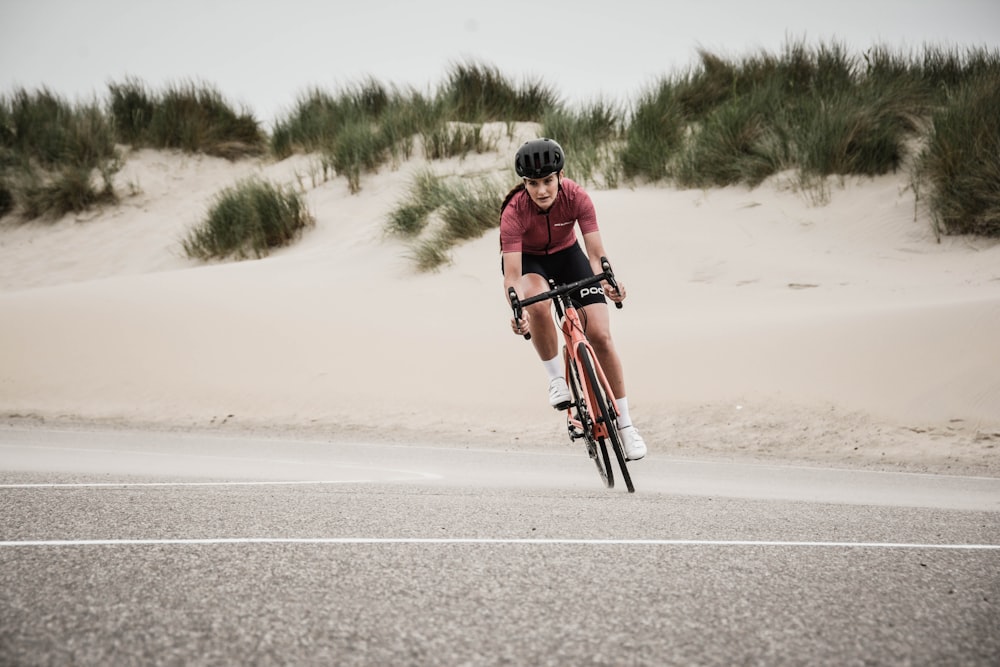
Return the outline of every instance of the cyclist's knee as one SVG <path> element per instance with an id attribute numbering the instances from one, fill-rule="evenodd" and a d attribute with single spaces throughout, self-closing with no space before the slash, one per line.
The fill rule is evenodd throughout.
<path id="1" fill-rule="evenodd" d="M 549 301 L 545 301 L 530 305 L 526 308 L 531 318 L 540 322 L 544 321 L 544 318 L 549 318 L 550 314 Z"/>
<path id="2" fill-rule="evenodd" d="M 595 349 L 606 350 L 613 348 L 613 342 L 611 337 L 609 328 L 604 326 L 594 326 L 588 328 L 587 333 L 588 340 Z"/>
<path id="3" fill-rule="evenodd" d="M 523 274 L 520 280 L 520 284 L 523 294 L 526 298 L 545 291 L 549 289 L 549 285 L 541 275 L 532 273 Z"/>

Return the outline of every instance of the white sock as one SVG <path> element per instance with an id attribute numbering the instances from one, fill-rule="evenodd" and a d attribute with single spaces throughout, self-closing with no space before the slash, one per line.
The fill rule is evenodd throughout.
<path id="1" fill-rule="evenodd" d="M 559 355 L 558 355 L 552 359 L 542 362 L 549 377 L 550 382 L 555 379 L 564 377 L 565 369 L 564 363 Z"/>
<path id="2" fill-rule="evenodd" d="M 618 422 L 619 430 L 633 425 L 629 414 L 628 401 L 626 397 L 622 397 L 615 400 L 617 410 L 619 415 Z"/>

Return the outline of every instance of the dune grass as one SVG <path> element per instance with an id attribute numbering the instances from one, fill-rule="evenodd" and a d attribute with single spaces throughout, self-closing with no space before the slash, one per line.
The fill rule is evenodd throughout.
<path id="1" fill-rule="evenodd" d="M 618 152 L 623 131 L 623 111 L 607 101 L 599 100 L 575 109 L 568 109 L 561 107 L 550 107 L 541 120 L 541 136 L 556 137 L 567 153 L 567 174 L 578 182 L 608 188 L 617 187 L 621 180 L 622 166 Z"/>
<path id="2" fill-rule="evenodd" d="M 439 160 L 457 156 L 462 157 L 472 153 L 482 154 L 495 151 L 497 144 L 496 138 L 487 138 L 483 133 L 481 124 L 447 123 L 433 127 L 422 132 L 422 143 L 425 157 L 429 160 Z"/>
<path id="3" fill-rule="evenodd" d="M 654 181 L 672 178 L 685 187 L 709 187 L 742 183 L 753 186 L 782 169 L 798 169 L 806 176 L 875 175 L 897 170 L 904 159 L 907 140 L 919 130 L 919 119 L 928 114 L 930 94 L 909 71 L 904 61 L 884 56 L 866 68 L 837 43 L 811 49 L 800 43 L 790 43 L 780 55 L 762 53 L 731 61 L 702 51 L 700 67 L 659 84 L 659 89 L 643 98 L 636 110 L 626 149 L 628 174 Z M 639 147 L 650 141 L 655 159 L 646 158 Z M 889 65 L 905 65 L 895 76 L 885 76 Z"/>
<path id="4" fill-rule="evenodd" d="M 267 137 L 252 114 L 236 112 L 214 86 L 190 82 L 172 85 L 158 93 L 148 91 L 143 83 L 135 79 L 128 79 L 124 82 L 109 84 L 110 97 L 109 108 L 120 141 L 131 145 L 165 149 L 178 149 L 193 153 L 203 153 L 232 160 L 264 153 L 267 145 Z"/>
<path id="5" fill-rule="evenodd" d="M 445 185 L 442 179 L 427 168 L 418 172 L 412 177 L 408 195 L 389 213 L 387 231 L 392 234 L 407 237 L 414 237 L 426 228 L 430 214 L 446 203 L 450 196 L 450 191 Z"/>
<path id="6" fill-rule="evenodd" d="M 348 86 L 334 95 L 316 88 L 300 97 L 294 110 L 286 117 L 278 121 L 271 139 L 271 152 L 280 159 L 296 152 L 316 152 L 322 154 L 338 175 L 346 176 L 351 192 L 360 191 L 362 174 L 375 172 L 387 162 L 412 156 L 414 137 L 444 123 L 439 105 L 410 89 L 389 88 L 374 80 L 370 79 L 359 84 Z"/>
<path id="7" fill-rule="evenodd" d="M 389 214 L 386 229 L 388 233 L 408 239 L 411 248 L 410 255 L 420 271 L 436 270 L 450 261 L 450 249 L 463 241 L 479 237 L 485 232 L 498 226 L 500 204 L 506 191 L 496 180 L 485 177 L 461 178 L 447 178 L 435 175 L 431 170 L 422 170 L 413 177 L 407 198 L 400 202 Z"/>
<path id="8" fill-rule="evenodd" d="M 237 159 L 254 154 L 280 160 L 296 152 L 319 154 L 324 168 L 346 179 L 351 192 L 359 192 L 365 175 L 413 157 L 418 148 L 428 161 L 496 150 L 497 143 L 483 134 L 484 122 L 538 122 L 540 135 L 558 139 L 568 153 L 567 174 L 597 188 L 663 182 L 683 187 L 756 186 L 779 171 L 797 173 L 803 187 L 846 175 L 873 176 L 913 168 L 913 181 L 941 233 L 999 235 L 997 194 L 1000 190 L 1000 123 L 996 123 L 1000 52 L 983 48 L 960 50 L 928 46 L 919 51 L 901 52 L 877 46 L 855 55 L 839 44 L 791 41 L 776 53 L 762 51 L 732 58 L 700 50 L 692 67 L 660 79 L 622 109 L 602 101 L 571 108 L 542 79 L 514 81 L 492 66 L 471 62 L 454 64 L 433 92 L 387 86 L 371 78 L 332 92 L 313 88 L 266 135 L 250 113 L 237 113 L 211 85 L 188 83 L 153 92 L 136 79 L 110 84 L 108 104 L 70 104 L 49 91 L 17 91 L 0 99 L 0 214 L 20 211 L 24 217 L 57 216 L 114 200 L 113 177 L 120 165 L 115 144 L 177 149 Z M 415 201 L 411 210 L 397 211 L 390 225 L 419 225 L 423 203 Z M 425 196 L 414 189 L 406 197 Z"/>
<path id="9" fill-rule="evenodd" d="M 562 106 L 555 89 L 540 79 L 529 79 L 519 85 L 504 75 L 495 67 L 474 62 L 456 63 L 451 67 L 444 85 L 437 95 L 448 119 L 473 123 L 496 121 L 539 121 L 549 110 Z"/>
<path id="10" fill-rule="evenodd" d="M 15 202 L 14 193 L 10 186 L 5 179 L 0 178 L 0 218 L 1 218 L 14 210 Z"/>
<path id="11" fill-rule="evenodd" d="M 625 115 L 601 103 L 576 111 L 551 103 L 541 121 L 541 135 L 555 137 L 567 148 L 568 171 L 579 180 L 613 188 L 623 182 L 671 182 L 682 187 L 756 186 L 776 173 L 792 169 L 804 189 L 823 189 L 828 176 L 876 176 L 914 167 L 917 190 L 929 190 L 929 209 L 941 233 L 970 233 L 1000 237 L 1000 131 L 996 113 L 1000 84 L 1000 55 L 980 48 L 963 51 L 925 47 L 921 53 L 909 54 L 876 47 L 856 57 L 836 42 L 810 47 L 803 42 L 790 42 L 778 55 L 764 52 L 730 60 L 702 50 L 699 65 L 648 88 Z M 420 265 L 434 267 L 447 256 L 427 238 L 422 240 Z M 923 141 L 928 147 L 918 156 L 910 151 Z"/>
<path id="12" fill-rule="evenodd" d="M 292 111 L 277 121 L 270 142 L 271 152 L 280 159 L 296 152 L 321 152 L 334 150 L 345 132 L 349 133 L 361 126 L 368 127 L 386 152 L 390 152 L 397 142 L 403 142 L 440 117 L 440 110 L 431 102 L 413 90 L 390 87 L 370 78 L 357 84 L 349 85 L 334 93 L 315 88 L 301 95 Z"/>
<path id="13" fill-rule="evenodd" d="M 496 145 L 482 137 L 481 126 L 487 121 L 540 120 L 546 110 L 559 105 L 553 90 L 537 80 L 519 86 L 493 68 L 473 63 L 453 65 L 446 81 L 434 95 L 422 94 L 410 88 L 389 87 L 370 78 L 357 84 L 346 86 L 333 94 L 315 88 L 301 96 L 292 112 L 277 122 L 271 140 L 271 152 L 281 159 L 295 152 L 321 152 L 339 175 L 346 177 L 351 192 L 359 192 L 363 174 L 377 172 L 383 165 L 412 155 L 414 136 L 421 137 L 426 159 L 434 160 L 493 150 Z"/>
<path id="14" fill-rule="evenodd" d="M 12 95 L 0 98 L 0 215 L 19 209 L 23 219 L 49 218 L 56 219 L 67 213 L 79 213 L 96 204 L 117 202 L 112 181 L 121 165 L 112 125 L 98 103 L 72 103 L 46 89 L 33 92 L 18 88 Z"/>
<path id="15" fill-rule="evenodd" d="M 1000 238 L 1000 126 L 1000 80 L 992 73 L 959 85 L 949 93 L 951 101 L 934 113 L 928 142 L 919 159 L 917 178 L 929 185 L 930 209 L 939 232 L 945 234 L 972 234 Z"/>
<path id="16" fill-rule="evenodd" d="M 205 260 L 233 258 L 237 259 L 260 258 L 268 255 L 271 250 L 290 244 L 306 228 L 314 224 L 314 219 L 300 194 L 295 191 L 252 177 L 242 181 L 218 194 L 204 221 L 190 232 L 182 242 L 183 248 L 189 257 Z"/>
<path id="17" fill-rule="evenodd" d="M 72 103 L 46 89 L 31 91 L 20 89 L 0 101 L 0 214 L 18 211 L 23 219 L 58 218 L 69 212 L 79 213 L 95 205 L 117 203 L 113 180 L 121 165 L 118 144 L 198 152 L 233 159 L 264 153 L 266 136 L 251 114 L 235 112 L 212 86 L 188 84 L 170 87 L 161 93 L 152 93 L 140 82 L 131 78 L 123 83 L 110 83 L 108 102 Z"/>
<path id="18" fill-rule="evenodd" d="M 625 130 L 620 158 L 623 176 L 630 181 L 642 179 L 655 182 L 667 179 L 671 172 L 669 166 L 682 146 L 686 131 L 686 120 L 673 84 L 665 79 L 658 86 L 643 92 L 632 111 Z"/>

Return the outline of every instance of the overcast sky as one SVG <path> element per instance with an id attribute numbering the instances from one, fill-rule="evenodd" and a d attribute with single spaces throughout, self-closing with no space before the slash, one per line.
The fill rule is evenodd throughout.
<path id="1" fill-rule="evenodd" d="M 496 67 L 514 81 L 541 79 L 571 103 L 597 99 L 633 100 L 660 77 L 693 64 L 699 46 L 722 55 L 737 56 L 761 49 L 777 52 L 790 38 L 811 43 L 836 40 L 858 54 L 876 43 L 902 49 L 920 49 L 925 43 L 955 47 L 1000 45 L 1000 0 L 698 0 L 690 3 L 655 0 L 538 0 L 531 2 L 460 0 L 355 0 L 350 2 L 289 0 L 0 0 L 0 92 L 45 86 L 71 99 L 106 98 L 108 83 L 136 76 L 155 91 L 172 83 L 192 81 L 214 84 L 234 106 L 247 108 L 266 124 L 288 112 L 301 94 L 313 86 L 332 91 L 370 76 L 386 84 L 408 85 L 427 92 L 443 82 L 454 62 L 475 62 Z"/>

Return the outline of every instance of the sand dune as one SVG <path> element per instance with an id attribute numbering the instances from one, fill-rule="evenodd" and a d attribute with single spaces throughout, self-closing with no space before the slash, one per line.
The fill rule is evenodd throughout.
<path id="1" fill-rule="evenodd" d="M 528 344 L 509 333 L 493 235 L 456 250 L 453 264 L 432 275 L 414 272 L 404 242 L 383 236 L 386 213 L 404 196 L 411 173 L 425 164 L 415 159 L 363 179 L 361 193 L 351 196 L 342 178 L 321 182 L 314 159 L 303 155 L 272 165 L 140 150 L 130 154 L 117 182 L 124 199 L 120 206 L 51 223 L 0 223 L 0 412 L 15 420 L 27 416 L 170 428 L 247 428 L 269 432 L 436 441 L 472 446 L 564 447 L 562 419 L 545 405 L 545 377 Z M 828 183 L 828 201 L 818 204 L 778 176 L 757 189 L 683 190 L 654 186 L 592 192 L 611 259 L 631 293 L 624 310 L 612 316 L 636 417 L 657 453 L 791 458 L 995 473 L 1000 425 L 1000 244 L 964 238 L 936 239 L 903 174 Z M 251 172 L 304 187 L 318 224 L 296 244 L 260 261 L 205 265 L 183 258 L 178 239 L 202 217 L 215 193 Z M 507 143 L 501 153 L 436 164 L 442 170 L 507 174 Z"/>

